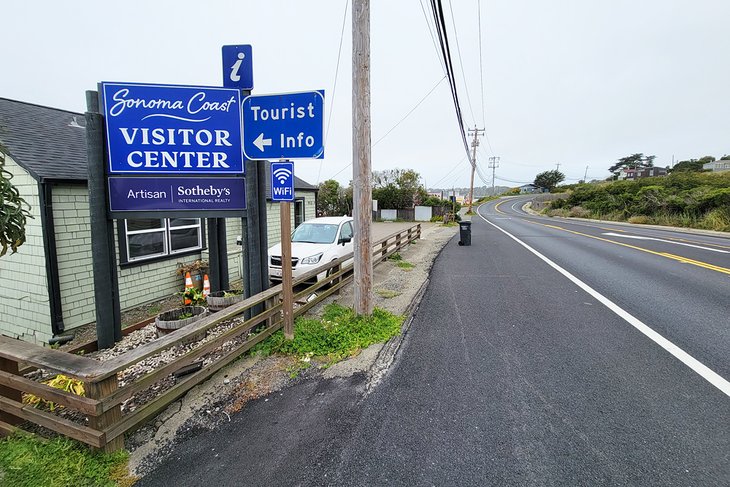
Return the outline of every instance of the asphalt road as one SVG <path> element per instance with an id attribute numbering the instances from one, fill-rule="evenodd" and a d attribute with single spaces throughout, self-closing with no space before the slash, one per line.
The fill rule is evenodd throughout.
<path id="1" fill-rule="evenodd" d="M 705 249 L 730 250 L 730 239 L 535 217 L 523 214 L 516 200 L 482 206 L 472 225 L 472 245 L 461 247 L 454 238 L 435 262 L 429 286 L 396 360 L 380 386 L 364 396 L 364 377 L 303 382 L 294 387 L 252 403 L 219 430 L 203 433 L 179 446 L 165 463 L 142 481 L 143 485 L 730 485 L 730 398 L 728 394 L 730 335 L 730 254 Z"/>

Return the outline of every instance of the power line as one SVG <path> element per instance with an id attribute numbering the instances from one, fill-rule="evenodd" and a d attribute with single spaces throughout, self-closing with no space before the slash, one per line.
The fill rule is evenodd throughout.
<path id="1" fill-rule="evenodd" d="M 478 31 L 479 53 L 480 77 L 481 98 L 482 104 L 482 108 L 483 124 L 486 128 L 486 123 L 484 93 L 484 85 L 483 66 L 482 43 L 481 15 L 481 4 L 480 0 L 477 0 L 478 12 Z M 490 147 L 491 150 L 491 144 Z"/>
<path id="2" fill-rule="evenodd" d="M 328 136 L 331 125 L 331 120 L 333 112 L 335 96 L 340 62 L 345 28 L 348 8 L 349 6 L 349 0 L 347 0 L 344 11 L 342 24 L 340 41 L 339 44 L 335 75 L 330 102 L 330 111 L 328 116 L 327 127 L 325 134 L 324 141 L 325 146 L 328 139 Z M 317 184 L 319 184 L 321 175 L 321 171 L 323 163 L 321 159 L 317 179 Z"/>
<path id="3" fill-rule="evenodd" d="M 424 6 L 423 5 L 423 0 L 419 0 L 419 1 L 424 17 L 430 35 L 435 49 L 436 50 L 437 58 L 439 59 L 439 63 L 443 71 L 446 75 L 446 69 L 444 64 L 439 53 L 439 49 L 433 32 Z"/>
<path id="4" fill-rule="evenodd" d="M 445 179 L 455 170 L 460 167 L 460 165 L 463 161 L 467 159 L 467 156 L 465 155 L 454 165 L 450 171 L 445 174 L 442 178 L 435 183 L 432 183 L 432 187 L 436 188 L 438 184 L 442 182 Z"/>
<path id="5" fill-rule="evenodd" d="M 473 123 L 476 125 L 476 118 L 475 118 L 467 84 L 466 79 L 460 47 L 455 21 L 455 17 L 453 11 L 452 4 L 451 0 L 449 0 L 449 5 L 456 44 L 458 57 L 463 79 L 465 91 L 471 115 Z"/>
<path id="6" fill-rule="evenodd" d="M 442 56 L 445 63 L 455 109 L 461 136 L 466 155 L 469 155 L 469 148 L 464 127 L 464 122 L 458 95 L 453 68 L 453 61 L 452 61 L 442 4 L 441 0 L 431 0 L 431 6 L 432 8 Z"/>
<path id="7" fill-rule="evenodd" d="M 374 147 L 388 135 L 394 130 L 424 102 L 429 95 L 434 92 L 439 85 L 448 77 L 445 76 L 440 79 L 426 95 L 404 116 L 389 130 L 375 142 L 373 143 L 371 147 Z"/>
<path id="8" fill-rule="evenodd" d="M 414 107 L 409 110 L 403 117 L 382 136 L 374 143 L 371 144 L 371 148 L 373 147 L 381 141 L 403 122 L 407 118 L 430 96 L 443 81 L 447 77 L 444 76 L 432 87 L 430 91 L 419 100 Z M 344 167 L 328 179 L 332 179 L 341 173 L 348 168 L 351 167 L 352 163 L 350 163 Z"/>

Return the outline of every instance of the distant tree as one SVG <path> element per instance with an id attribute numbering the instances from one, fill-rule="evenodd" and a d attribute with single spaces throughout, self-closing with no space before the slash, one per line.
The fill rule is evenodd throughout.
<path id="1" fill-rule="evenodd" d="M 377 171 L 373 172 L 371 176 L 373 199 L 378 201 L 379 208 L 398 209 L 412 208 L 416 204 L 423 200 L 427 195 L 426 191 L 420 183 L 420 175 L 415 171 L 411 169 L 388 169 L 390 170 Z"/>
<path id="2" fill-rule="evenodd" d="M 321 216 L 340 216 L 345 214 L 349 214 L 350 205 L 348 205 L 347 194 L 347 190 L 341 187 L 340 183 L 336 180 L 330 179 L 319 184 L 319 191 L 317 199 L 317 214 Z"/>
<path id="3" fill-rule="evenodd" d="M 10 247 L 12 253 L 16 253 L 18 248 L 26 241 L 26 236 L 25 227 L 27 218 L 33 218 L 29 211 L 30 207 L 20 195 L 19 191 L 10 181 L 13 177 L 11 173 L 4 169 L 5 161 L 5 155 L 4 148 L 0 146 L 0 257 L 4 256 Z"/>
<path id="4" fill-rule="evenodd" d="M 722 160 L 730 160 L 730 155 L 724 155 L 719 159 Z"/>
<path id="5" fill-rule="evenodd" d="M 541 188 L 547 188 L 548 190 L 552 190 L 561 182 L 565 180 L 565 175 L 561 172 L 557 170 L 551 170 L 540 173 L 536 176 L 533 184 Z"/>
<path id="6" fill-rule="evenodd" d="M 671 172 L 703 172 L 703 165 L 710 162 L 714 162 L 716 159 L 712 156 L 706 156 L 699 159 L 692 159 L 681 161 L 676 164 L 671 168 Z"/>
<path id="7" fill-rule="evenodd" d="M 645 157 L 643 153 L 637 153 L 622 158 L 609 168 L 609 171 L 615 174 L 618 174 L 619 170 L 623 168 L 630 168 L 635 169 L 653 167 L 653 161 L 657 157 L 653 155 Z"/>

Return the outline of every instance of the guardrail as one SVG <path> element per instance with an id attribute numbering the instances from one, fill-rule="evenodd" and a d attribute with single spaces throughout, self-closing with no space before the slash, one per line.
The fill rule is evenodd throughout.
<path id="1" fill-rule="evenodd" d="M 9 434 L 25 421 L 41 426 L 105 451 L 123 449 L 123 433 L 134 430 L 190 390 L 282 327 L 282 284 L 265 291 L 169 334 L 131 350 L 105 362 L 0 336 L 0 433 Z M 237 324 L 212 340 L 200 344 L 183 355 L 127 384 L 120 385 L 117 374 L 147 358 L 155 356 L 174 346 L 205 333 L 222 323 L 241 316 L 262 304 L 264 311 Z M 302 275 L 293 282 L 297 287 L 324 271 L 328 271 L 326 278 L 294 293 L 295 302 L 310 296 L 317 290 L 317 297 L 292 310 L 295 317 L 299 316 L 352 281 L 352 267 L 342 265 L 354 256 L 350 254 Z M 245 334 L 246 338 L 209 364 L 176 379 L 173 385 L 136 410 L 122 414 L 121 404 L 136 394 L 149 388 L 189 366 L 227 342 Z M 42 369 L 84 381 L 86 397 L 59 390 L 21 375 L 20 371 L 30 367 Z M 421 237 L 421 228 L 418 224 L 373 243 L 373 266 Z M 22 393 L 28 393 L 76 411 L 88 418 L 88 425 L 70 420 L 22 402 Z"/>

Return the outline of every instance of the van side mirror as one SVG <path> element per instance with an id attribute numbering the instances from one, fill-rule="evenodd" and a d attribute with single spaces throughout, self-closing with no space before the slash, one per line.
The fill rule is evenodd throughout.
<path id="1" fill-rule="evenodd" d="M 352 237 L 340 237 L 339 241 L 338 239 L 338 244 L 342 244 L 343 245 L 352 241 Z"/>

